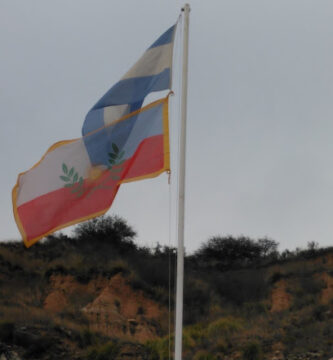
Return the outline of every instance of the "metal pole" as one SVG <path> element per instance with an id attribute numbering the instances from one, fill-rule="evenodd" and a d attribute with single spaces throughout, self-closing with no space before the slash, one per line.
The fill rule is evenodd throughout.
<path id="1" fill-rule="evenodd" d="M 175 360 L 182 360 L 182 345 L 183 311 L 183 298 L 184 276 L 184 234 L 185 184 L 186 136 L 187 99 L 188 57 L 189 22 L 189 16 L 190 8 L 189 4 L 185 4 L 182 10 L 184 14 L 183 56 L 182 61 L 182 83 L 181 106 L 181 115 L 179 167 L 179 187 L 178 210 L 178 240 L 177 263 L 177 274 L 176 297 L 176 315 L 175 338 Z"/>

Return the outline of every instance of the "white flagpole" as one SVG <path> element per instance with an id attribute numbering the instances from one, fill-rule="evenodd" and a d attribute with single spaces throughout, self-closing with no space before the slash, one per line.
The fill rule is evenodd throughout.
<path id="1" fill-rule="evenodd" d="M 183 51 L 182 64 L 182 83 L 181 106 L 181 117 L 180 138 L 179 171 L 178 218 L 178 240 L 177 263 L 177 274 L 176 297 L 176 314 L 175 337 L 175 360 L 182 360 L 182 340 L 183 318 L 183 298 L 184 276 L 184 227 L 185 193 L 185 180 L 186 138 L 187 97 L 188 61 L 189 18 L 190 7 L 189 4 L 185 4 L 182 10 L 184 14 Z"/>

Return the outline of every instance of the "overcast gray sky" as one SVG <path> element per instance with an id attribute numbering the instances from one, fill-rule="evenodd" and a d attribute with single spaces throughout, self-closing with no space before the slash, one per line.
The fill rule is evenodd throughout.
<path id="1" fill-rule="evenodd" d="M 267 236 L 279 241 L 282 249 L 306 245 L 308 241 L 316 241 L 323 246 L 333 245 L 333 4 L 330 0 L 280 0 L 206 1 L 192 0 L 190 22 L 190 62 L 189 67 L 186 217 L 186 248 L 191 252 L 212 235 L 247 235 L 255 238 Z M 0 149 L 2 168 L 0 175 L 0 240 L 20 238 L 12 213 L 11 190 L 19 172 L 25 171 L 37 162 L 51 144 L 60 140 L 79 137 L 84 117 L 93 104 L 122 76 L 156 38 L 177 20 L 183 0 L 142 0 L 138 1 L 84 0 L 0 0 L 0 112 L 1 128 Z M 169 219 L 171 215 L 171 238 L 173 242 L 175 209 L 165 174 L 159 178 L 123 185 L 108 214 L 117 214 L 125 218 L 138 231 L 138 243 L 148 245 L 169 244 Z M 176 130 L 176 117 L 172 115 L 172 130 Z M 170 195 L 172 207 L 169 211 Z"/>

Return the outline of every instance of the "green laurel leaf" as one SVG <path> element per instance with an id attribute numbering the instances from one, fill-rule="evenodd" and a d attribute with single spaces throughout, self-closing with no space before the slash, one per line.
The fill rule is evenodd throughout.
<path id="1" fill-rule="evenodd" d="M 117 155 L 113 153 L 110 153 L 108 154 L 111 159 L 116 159 L 117 157 Z"/>
<path id="2" fill-rule="evenodd" d="M 66 175 L 68 173 L 68 169 L 65 163 L 63 163 L 62 166 L 63 171 Z"/>
<path id="3" fill-rule="evenodd" d="M 70 178 L 69 178 L 65 176 L 60 176 L 61 179 L 66 182 L 70 181 Z"/>
<path id="4" fill-rule="evenodd" d="M 69 172 L 68 175 L 68 177 L 72 177 L 72 176 L 74 172 L 74 167 L 72 167 Z"/>
<path id="5" fill-rule="evenodd" d="M 73 187 L 73 184 L 70 183 L 63 185 L 68 188 L 71 187 Z"/>
<path id="6" fill-rule="evenodd" d="M 118 154 L 119 153 L 119 149 L 117 145 L 114 143 L 112 143 L 112 147 L 115 153 Z"/>
<path id="7" fill-rule="evenodd" d="M 120 159 L 124 156 L 125 152 L 126 151 L 122 151 L 119 155 L 118 158 Z"/>
<path id="8" fill-rule="evenodd" d="M 78 173 L 76 172 L 73 178 L 73 183 L 77 182 L 78 178 Z"/>

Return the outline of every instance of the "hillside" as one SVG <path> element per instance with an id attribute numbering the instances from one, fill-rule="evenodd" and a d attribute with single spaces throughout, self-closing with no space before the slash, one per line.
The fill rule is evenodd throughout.
<path id="1" fill-rule="evenodd" d="M 20 242 L 0 243 L 0 359 L 69 359 L 96 360 L 119 359 L 145 359 L 149 360 L 168 359 L 169 341 L 169 322 L 173 323 L 173 313 L 167 310 L 173 308 L 175 249 L 158 246 L 152 249 L 137 246 L 134 241 L 135 233 L 124 220 L 115 217 L 96 219 L 78 226 L 71 238 L 61 234 L 51 237 L 27 250 Z M 310 243 L 306 250 L 278 252 L 276 243 L 270 239 L 226 238 L 216 237 L 205 243 L 196 253 L 186 257 L 185 263 L 184 336 L 184 359 L 204 360 L 231 359 L 330 359 L 333 355 L 333 248 L 321 249 Z"/>

